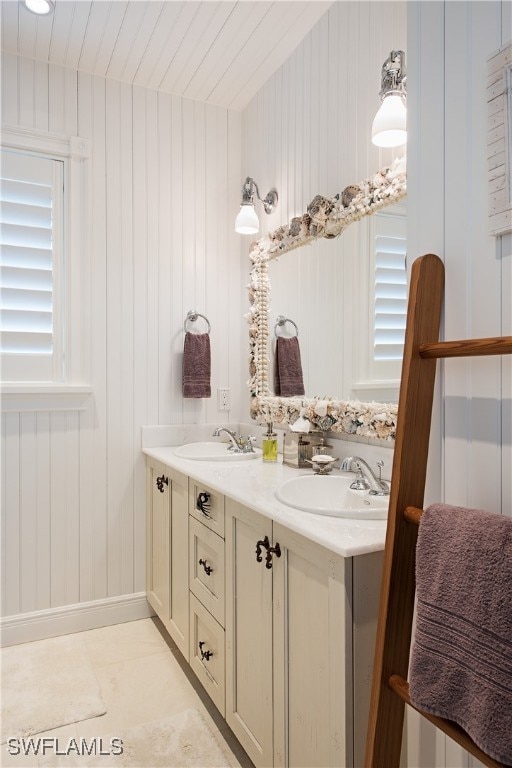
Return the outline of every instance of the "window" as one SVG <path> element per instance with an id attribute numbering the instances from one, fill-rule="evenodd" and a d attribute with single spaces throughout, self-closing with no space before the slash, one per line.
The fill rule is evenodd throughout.
<path id="1" fill-rule="evenodd" d="M 407 278 L 405 265 L 406 251 L 406 241 L 404 237 L 397 236 L 393 237 L 377 234 L 375 238 L 373 328 L 373 356 L 374 362 L 385 361 L 401 361 L 403 356 L 407 306 Z"/>
<path id="2" fill-rule="evenodd" d="M 370 279 L 371 283 L 369 328 L 370 332 L 370 345 L 369 378 L 384 381 L 398 381 L 400 377 L 405 333 L 407 307 L 406 234 L 406 218 L 402 206 L 397 205 L 373 215 L 370 225 Z"/>
<path id="3" fill-rule="evenodd" d="M 29 399 L 41 392 L 49 409 L 67 406 L 75 396 L 83 399 L 83 394 L 91 391 L 89 384 L 90 370 L 87 334 L 87 312 L 90 305 L 91 277 L 87 243 L 87 176 L 90 145 L 88 140 L 76 136 L 66 137 L 18 127 L 2 126 L 2 140 L 0 174 L 1 231 L 0 240 L 0 277 L 2 409 L 19 409 L 23 401 L 28 409 L 35 404 Z"/>
<path id="4" fill-rule="evenodd" d="M 1 264 L 0 287 L 2 376 L 3 381 L 59 381 L 63 379 L 63 310 L 62 271 L 64 199 L 64 160 L 13 150 L 2 150 L 0 194 L 1 212 L 0 242 L 1 246 Z"/>
<path id="5" fill-rule="evenodd" d="M 401 202 L 385 208 L 368 218 L 367 238 L 363 238 L 368 247 L 363 249 L 365 257 L 361 259 L 360 278 L 369 288 L 366 299 L 359 311 L 360 339 L 355 351 L 357 362 L 355 368 L 359 375 L 353 387 L 355 395 L 361 398 L 381 400 L 397 400 L 404 345 L 408 292 L 406 262 L 407 241 L 405 204 Z"/>

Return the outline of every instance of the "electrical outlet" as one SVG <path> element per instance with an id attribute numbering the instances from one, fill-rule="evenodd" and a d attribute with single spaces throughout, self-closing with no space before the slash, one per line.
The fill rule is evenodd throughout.
<path id="1" fill-rule="evenodd" d="M 230 390 L 226 388 L 223 389 L 219 388 L 218 391 L 218 407 L 219 411 L 230 411 Z"/>

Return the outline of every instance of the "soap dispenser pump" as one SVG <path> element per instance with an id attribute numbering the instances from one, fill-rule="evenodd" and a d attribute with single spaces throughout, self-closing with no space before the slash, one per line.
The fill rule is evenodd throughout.
<path id="1" fill-rule="evenodd" d="M 263 438 L 262 445 L 262 460 L 265 462 L 277 462 L 277 457 L 278 449 L 277 442 L 277 434 L 273 430 L 273 423 L 267 423 L 267 431 Z"/>

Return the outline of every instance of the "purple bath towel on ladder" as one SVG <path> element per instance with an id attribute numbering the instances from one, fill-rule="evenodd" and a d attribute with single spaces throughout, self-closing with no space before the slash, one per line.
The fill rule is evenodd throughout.
<path id="1" fill-rule="evenodd" d="M 211 363 L 210 340 L 208 333 L 200 334 L 196 334 L 186 331 L 184 343 L 183 364 L 183 397 L 188 398 L 211 398 L 211 386 L 210 382 L 211 370 Z"/>
<path id="2" fill-rule="evenodd" d="M 482 511 L 439 504 L 426 509 L 419 528 L 416 556 L 417 620 L 409 676 L 411 701 L 416 708 L 458 723 L 487 755 L 506 765 L 512 765 L 512 518 Z"/>

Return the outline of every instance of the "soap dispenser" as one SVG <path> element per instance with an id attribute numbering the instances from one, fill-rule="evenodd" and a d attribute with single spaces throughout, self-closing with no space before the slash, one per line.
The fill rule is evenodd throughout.
<path id="1" fill-rule="evenodd" d="M 267 423 L 267 431 L 263 438 L 262 445 L 262 460 L 265 462 L 277 462 L 277 455 L 278 451 L 277 440 L 277 434 L 273 430 L 273 423 Z"/>

